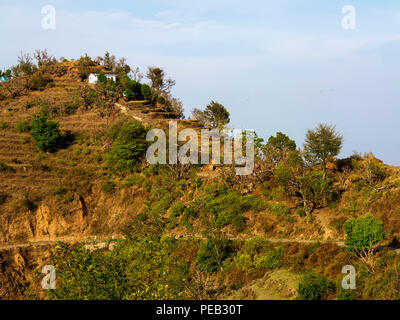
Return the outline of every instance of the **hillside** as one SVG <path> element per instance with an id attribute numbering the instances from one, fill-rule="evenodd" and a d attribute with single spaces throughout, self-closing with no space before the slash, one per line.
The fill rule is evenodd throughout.
<path id="1" fill-rule="evenodd" d="M 175 289 L 167 291 L 162 281 L 155 286 L 151 283 L 144 292 L 151 292 L 151 296 L 126 294 L 123 298 L 219 298 L 262 299 L 269 298 L 294 299 L 296 286 L 304 274 L 315 271 L 336 283 L 342 278 L 341 269 L 345 264 L 355 265 L 361 278 L 360 284 L 352 298 L 367 299 L 397 298 L 400 281 L 397 274 L 399 259 L 395 251 L 400 235 L 400 168 L 386 165 L 371 155 L 355 155 L 347 159 L 333 159 L 323 168 L 316 166 L 290 165 L 285 151 L 274 150 L 274 160 L 270 162 L 268 156 L 257 160 L 254 174 L 248 177 L 234 177 L 230 166 L 191 165 L 150 165 L 143 160 L 133 170 L 121 172 L 109 161 L 123 126 L 139 122 L 145 127 L 166 129 L 170 120 L 178 121 L 178 129 L 191 128 L 198 130 L 204 127 L 199 120 L 182 119 L 167 106 L 149 99 L 126 99 L 122 95 L 109 98 L 107 91 L 102 98 L 107 108 L 87 103 L 87 80 L 82 80 L 80 61 L 51 62 L 40 67 L 41 76 L 47 79 L 38 86 L 28 86 L 14 95 L 5 87 L 20 85 L 25 76 L 15 77 L 0 90 L 0 247 L 44 241 L 54 242 L 68 238 L 67 242 L 74 245 L 63 244 L 57 257 L 52 256 L 56 246 L 52 244 L 0 250 L 0 296 L 5 299 L 48 298 L 39 285 L 41 265 L 59 263 L 61 276 L 67 267 L 58 258 L 73 259 L 72 248 L 76 248 L 82 257 L 92 254 L 99 259 L 113 259 L 113 254 L 123 261 L 133 261 L 138 258 L 130 250 L 137 250 L 144 255 L 157 252 L 173 274 L 175 265 L 168 256 L 179 256 L 186 269 L 188 285 L 180 288 L 172 276 L 165 281 Z M 343 248 L 346 221 L 369 214 L 383 221 L 384 238 L 378 245 L 388 247 L 375 254 L 374 270 Z M 62 146 L 53 151 L 42 151 L 36 144 L 31 128 L 23 129 L 21 123 L 28 124 L 43 113 L 48 121 L 57 122 L 65 140 Z M 291 181 L 283 181 L 279 169 L 291 170 L 294 175 L 301 169 L 304 176 L 315 176 L 309 198 L 299 196 L 299 190 L 292 191 Z M 78 243 L 95 237 L 102 240 L 119 239 L 117 250 L 82 250 Z M 339 286 L 323 297 L 335 300 L 342 293 Z M 221 245 L 227 251 L 216 258 L 208 251 Z M 158 244 L 150 249 L 140 241 L 150 238 Z M 156 267 L 147 260 L 141 262 L 148 273 Z M 91 71 L 106 72 L 104 66 L 93 64 Z M 69 298 L 62 291 L 50 298 Z M 320 170 L 326 170 L 327 178 L 318 177 Z M 68 278 L 64 278 L 65 285 L 71 285 Z"/>

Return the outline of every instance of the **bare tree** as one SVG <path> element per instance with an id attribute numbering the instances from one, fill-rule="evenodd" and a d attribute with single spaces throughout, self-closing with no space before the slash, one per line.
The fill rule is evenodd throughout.
<path id="1" fill-rule="evenodd" d="M 175 81 L 170 78 L 166 78 L 166 75 L 164 70 L 158 67 L 148 67 L 148 71 L 146 75 L 146 76 L 150 81 L 151 88 L 156 91 L 169 93 L 171 89 L 176 83 Z"/>

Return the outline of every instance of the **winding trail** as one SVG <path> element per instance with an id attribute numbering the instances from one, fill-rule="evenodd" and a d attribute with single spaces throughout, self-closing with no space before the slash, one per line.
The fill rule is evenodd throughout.
<path id="1" fill-rule="evenodd" d="M 121 236 L 89 236 L 86 238 L 75 238 L 77 237 L 51 239 L 47 240 L 13 244 L 0 244 L 0 251 L 17 249 L 21 248 L 38 247 L 42 246 L 55 245 L 60 242 L 69 243 L 85 243 L 89 249 L 104 248 L 104 244 L 111 241 L 115 241 L 125 239 Z M 317 243 L 330 244 L 334 244 L 340 247 L 346 246 L 343 241 L 335 240 L 320 240 L 284 239 L 265 238 L 266 241 L 273 243 L 294 243 L 313 244 Z M 387 246 L 380 246 L 375 250 L 380 251 L 386 249 L 393 251 L 397 254 L 400 254 L 400 248 L 391 247 Z M 204 237 L 188 236 L 184 237 L 182 236 L 180 237 L 176 237 L 176 239 L 186 239 L 205 240 L 208 239 Z M 248 241 L 254 238 L 228 238 L 229 240 L 236 241 Z"/>
<path id="2" fill-rule="evenodd" d="M 55 245 L 59 242 L 70 243 L 78 243 L 82 242 L 89 243 L 97 243 L 104 242 L 112 240 L 120 240 L 124 237 L 112 237 L 92 236 L 85 239 L 69 238 L 62 238 L 52 239 L 40 241 L 35 241 L 23 243 L 13 244 L 0 244 L 0 250 L 9 250 L 21 248 L 37 247 L 51 245 Z M 339 246 L 343 246 L 345 245 L 343 241 L 339 241 L 319 240 L 307 240 L 285 239 L 274 239 L 266 238 L 267 242 L 278 243 L 303 243 L 307 244 L 322 243 L 328 243 L 335 244 Z M 176 239 L 191 239 L 206 240 L 206 238 L 200 237 L 179 237 Z M 248 241 L 253 238 L 229 238 L 229 240 L 240 241 Z"/>

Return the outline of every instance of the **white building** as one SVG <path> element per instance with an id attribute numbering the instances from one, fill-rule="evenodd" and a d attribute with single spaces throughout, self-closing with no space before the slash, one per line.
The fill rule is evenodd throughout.
<path id="1" fill-rule="evenodd" d="M 98 78 L 99 74 L 97 73 L 91 73 L 88 78 L 89 84 L 96 84 L 98 82 Z M 111 81 L 116 82 L 116 80 L 117 76 L 114 74 L 105 74 L 106 78 Z"/>

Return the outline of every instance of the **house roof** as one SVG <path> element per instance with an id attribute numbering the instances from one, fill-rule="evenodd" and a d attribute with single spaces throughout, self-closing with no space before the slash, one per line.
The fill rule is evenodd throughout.
<path id="1" fill-rule="evenodd" d="M 118 76 L 116 74 L 110 73 L 103 73 L 107 76 Z M 100 73 L 92 73 L 89 75 L 94 75 L 98 76 Z"/>

